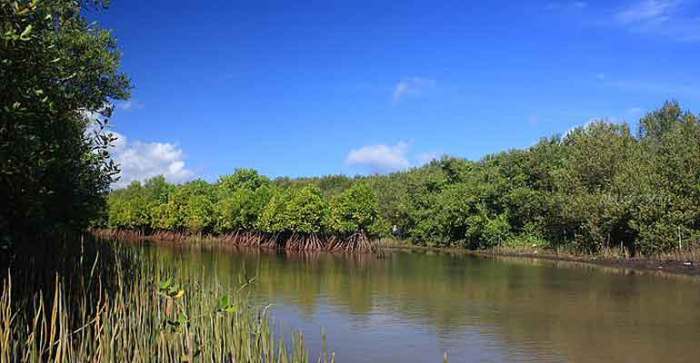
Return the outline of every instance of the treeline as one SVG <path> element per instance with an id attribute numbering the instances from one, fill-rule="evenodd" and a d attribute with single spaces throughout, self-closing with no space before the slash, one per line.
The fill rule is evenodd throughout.
<path id="1" fill-rule="evenodd" d="M 668 102 L 662 108 L 643 116 L 635 133 L 628 124 L 597 121 L 575 129 L 566 134 L 543 139 L 532 147 L 490 155 L 476 162 L 446 156 L 422 167 L 382 176 L 356 177 L 335 176 L 294 179 L 282 178 L 271 181 L 251 170 L 240 170 L 212 185 L 200 180 L 178 186 L 168 185 L 161 177 L 114 192 L 109 197 L 109 225 L 114 228 L 216 233 L 251 231 L 275 234 L 330 235 L 346 236 L 361 230 L 372 236 L 392 235 L 419 245 L 462 247 L 473 249 L 500 245 L 566 248 L 593 254 L 607 248 L 623 248 L 631 254 L 651 255 L 689 247 L 697 243 L 700 233 L 700 124 L 697 116 L 685 111 L 675 102 Z"/>
<path id="2" fill-rule="evenodd" d="M 313 185 L 303 185 L 284 187 L 250 169 L 238 169 L 231 175 L 222 177 L 214 184 L 199 180 L 176 186 L 166 182 L 163 177 L 152 178 L 144 183 L 134 182 L 126 188 L 112 192 L 108 200 L 108 223 L 111 228 L 135 230 L 146 233 L 171 232 L 182 234 L 216 234 L 235 243 L 254 246 L 282 247 L 295 250 L 326 250 L 365 251 L 373 249 L 369 239 L 380 235 L 386 229 L 382 224 L 376 195 L 367 183 L 355 183 L 340 193 L 331 197 L 324 196 L 320 188 Z"/>

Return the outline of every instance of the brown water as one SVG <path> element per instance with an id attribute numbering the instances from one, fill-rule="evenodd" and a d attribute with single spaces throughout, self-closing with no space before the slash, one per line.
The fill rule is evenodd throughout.
<path id="1" fill-rule="evenodd" d="M 492 258 L 425 252 L 391 252 L 384 260 L 368 256 L 298 255 L 222 250 L 178 250 L 156 247 L 150 249 L 158 260 L 177 266 L 182 272 L 195 271 L 223 284 L 236 285 L 242 268 L 258 278 L 253 292 L 258 301 L 272 304 L 273 317 L 283 331 L 298 329 L 304 332 L 305 339 L 315 357 L 321 345 L 321 330 L 326 333 L 330 351 L 335 351 L 338 362 L 440 362 L 446 351 L 451 362 L 500 362 L 505 361 L 570 362 L 700 362 L 700 280 L 687 277 L 658 276 L 536 260 Z"/>

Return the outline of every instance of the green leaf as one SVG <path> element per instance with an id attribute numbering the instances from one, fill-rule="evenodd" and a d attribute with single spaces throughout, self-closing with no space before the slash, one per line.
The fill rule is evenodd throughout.
<path id="1" fill-rule="evenodd" d="M 33 27 L 30 23 L 20 35 L 20 40 L 25 41 L 31 40 L 30 35 L 32 31 Z"/>
<path id="2" fill-rule="evenodd" d="M 159 287 L 159 290 L 164 291 L 168 291 L 172 284 L 172 280 L 169 278 L 163 281 L 162 281 Z"/>
<path id="3" fill-rule="evenodd" d="M 235 304 L 232 303 L 230 297 L 227 295 L 223 295 L 220 299 L 218 303 L 218 307 L 217 311 L 222 312 L 230 313 L 231 314 L 235 313 L 239 310 L 238 309 Z"/>

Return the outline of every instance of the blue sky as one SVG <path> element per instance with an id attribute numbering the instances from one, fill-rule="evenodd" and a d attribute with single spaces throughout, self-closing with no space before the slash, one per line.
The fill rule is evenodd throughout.
<path id="1" fill-rule="evenodd" d="M 89 14 L 103 26 L 113 29 L 123 53 L 123 70 L 131 76 L 135 87 L 131 101 L 119 104 L 113 120 L 115 131 L 124 137 L 114 153 L 124 168 L 124 182 L 163 173 L 173 182 L 198 177 L 212 180 L 239 167 L 252 167 L 271 177 L 384 172 L 418 165 L 437 155 L 446 154 L 477 159 L 488 153 L 533 145 L 540 137 L 560 133 L 595 118 L 634 122 L 647 111 L 658 107 L 667 99 L 675 99 L 693 112 L 700 112 L 700 0 L 571 1 L 248 1 L 159 1 L 113 0 L 109 11 Z"/>

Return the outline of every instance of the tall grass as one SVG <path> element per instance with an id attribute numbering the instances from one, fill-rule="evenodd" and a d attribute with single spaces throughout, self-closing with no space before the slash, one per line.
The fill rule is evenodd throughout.
<path id="1" fill-rule="evenodd" d="M 226 292 L 218 284 L 195 274 L 180 275 L 170 267 L 152 263 L 139 250 L 110 245 L 106 256 L 100 253 L 108 242 L 89 242 L 83 244 L 82 253 L 86 244 L 98 248 L 95 257 L 89 264 L 79 258 L 80 264 L 53 271 L 53 282 L 42 285 L 38 279 L 29 284 L 31 273 L 19 272 L 20 280 L 14 279 L 12 273 L 32 265 L 17 266 L 19 259 L 3 276 L 0 297 L 0 362 L 29 362 L 44 361 L 67 362 L 306 362 L 310 360 L 301 332 L 293 334 L 290 339 L 279 337 L 270 321 L 267 307 L 257 307 L 250 302 L 248 286 L 255 281 L 242 275 L 238 289 Z M 333 362 L 335 357 L 324 352 L 317 360 L 321 362 Z"/>

